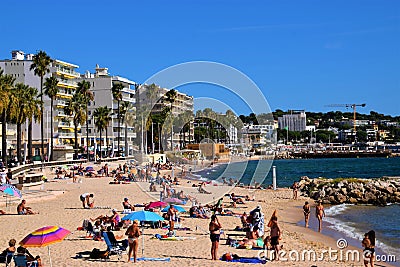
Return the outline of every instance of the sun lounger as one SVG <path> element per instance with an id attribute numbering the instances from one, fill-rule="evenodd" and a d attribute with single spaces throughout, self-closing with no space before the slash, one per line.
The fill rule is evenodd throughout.
<path id="1" fill-rule="evenodd" d="M 103 235 L 104 240 L 107 245 L 107 249 L 112 256 L 113 254 L 118 256 L 118 260 L 120 260 L 122 256 L 123 253 L 127 253 L 126 248 L 123 247 L 123 246 L 116 244 L 112 244 L 106 232 L 103 232 L 102 237 Z"/>

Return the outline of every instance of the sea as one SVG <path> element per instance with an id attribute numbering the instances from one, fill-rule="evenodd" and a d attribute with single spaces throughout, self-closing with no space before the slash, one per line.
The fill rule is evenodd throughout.
<path id="1" fill-rule="evenodd" d="M 194 175 L 209 180 L 233 179 L 245 185 L 257 183 L 267 186 L 272 184 L 273 170 L 275 170 L 278 187 L 289 187 L 303 176 L 314 178 L 322 177 L 329 178 L 378 178 L 386 176 L 400 178 L 400 157 L 395 158 L 349 158 L 327 159 L 300 159 L 278 160 L 254 160 L 215 165 L 197 172 L 194 169 Z M 361 248 L 361 241 L 364 234 L 373 229 L 376 233 L 378 252 L 385 256 L 396 256 L 396 262 L 391 262 L 392 265 L 400 266 L 400 204 L 390 204 L 384 207 L 378 207 L 370 205 L 353 205 L 343 204 L 341 205 L 327 206 L 325 210 L 327 228 L 325 233 L 337 239 L 343 237 L 347 240 L 348 244 Z M 311 229 L 317 230 L 316 222 L 310 221 Z M 304 225 L 304 222 L 299 222 L 299 225 Z M 312 215 L 311 220 L 316 220 Z"/>

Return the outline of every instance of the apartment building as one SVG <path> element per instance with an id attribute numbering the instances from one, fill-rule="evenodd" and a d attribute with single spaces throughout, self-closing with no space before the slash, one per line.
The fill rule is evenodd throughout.
<path id="1" fill-rule="evenodd" d="M 113 84 L 123 84 L 124 87 L 121 92 L 122 94 L 122 99 L 120 102 L 120 107 L 124 101 L 130 104 L 128 109 L 132 119 L 134 118 L 136 109 L 135 105 L 136 101 L 135 94 L 135 82 L 123 77 L 110 75 L 107 68 L 96 65 L 95 72 L 90 74 L 89 70 L 76 81 L 81 81 L 85 80 L 89 82 L 91 86 L 90 90 L 91 90 L 94 96 L 94 100 L 89 103 L 88 110 L 88 126 L 89 141 L 86 140 L 86 126 L 82 126 L 82 144 L 89 147 L 92 150 L 101 143 L 103 154 L 107 151 L 112 155 L 118 150 L 118 131 L 120 136 L 120 150 L 125 155 L 125 149 L 127 146 L 128 155 L 133 155 L 133 143 L 136 137 L 136 134 L 133 123 L 126 119 L 121 121 L 118 128 L 118 120 L 117 116 L 118 112 L 118 102 L 113 98 L 112 91 Z M 106 148 L 107 141 L 106 139 L 105 132 L 102 133 L 102 140 L 99 139 L 99 133 L 97 128 L 96 130 L 93 114 L 95 109 L 104 106 L 112 109 L 111 121 L 107 129 L 108 135 L 108 143 L 110 147 Z"/>

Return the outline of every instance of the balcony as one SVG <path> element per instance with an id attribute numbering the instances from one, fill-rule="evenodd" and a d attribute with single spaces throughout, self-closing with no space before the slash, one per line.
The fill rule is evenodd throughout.
<path id="1" fill-rule="evenodd" d="M 71 116 L 64 113 L 64 111 L 58 111 L 56 114 L 56 116 L 61 117 L 71 117 Z"/>
<path id="2" fill-rule="evenodd" d="M 72 98 L 73 96 L 72 94 L 64 90 L 60 90 L 57 94 L 57 96 L 64 98 Z"/>
<path id="3" fill-rule="evenodd" d="M 74 138 L 75 136 L 75 134 L 73 133 L 68 133 L 60 132 L 58 134 L 60 139 L 61 138 Z M 80 136 L 79 132 L 78 134 L 78 138 Z"/>
<path id="4" fill-rule="evenodd" d="M 68 105 L 68 102 L 63 100 L 57 100 L 56 102 L 56 106 L 60 106 L 64 107 Z"/>
<path id="5" fill-rule="evenodd" d="M 80 77 L 80 73 L 77 72 L 73 70 L 66 68 L 64 68 L 57 66 L 56 69 L 57 74 L 60 75 L 65 75 L 67 77 L 74 78 L 78 78 Z"/>
<path id="6" fill-rule="evenodd" d="M 77 82 L 66 79 L 61 79 L 60 81 L 59 79 L 58 86 L 63 87 L 74 89 L 75 88 L 78 86 L 77 83 Z"/>

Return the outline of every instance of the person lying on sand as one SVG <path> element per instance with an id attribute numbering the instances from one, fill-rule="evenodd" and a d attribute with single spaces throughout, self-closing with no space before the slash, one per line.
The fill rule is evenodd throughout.
<path id="1" fill-rule="evenodd" d="M 6 214 L 6 212 L 2 210 L 0 210 L 0 215 L 2 215 Z"/>

